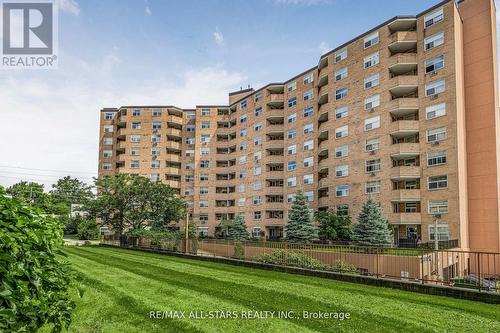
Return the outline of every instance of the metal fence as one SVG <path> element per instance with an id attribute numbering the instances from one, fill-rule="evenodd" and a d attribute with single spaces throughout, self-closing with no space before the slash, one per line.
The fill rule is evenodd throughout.
<path id="1" fill-rule="evenodd" d="M 309 269 L 331 271 L 346 274 L 355 274 L 375 277 L 381 279 L 408 281 L 459 288 L 475 289 L 481 291 L 500 292 L 500 253 L 476 252 L 456 250 L 442 250 L 391 248 L 345 245 L 311 244 L 300 244 L 281 242 L 214 240 L 189 240 L 188 252 L 195 255 L 228 258 Z M 132 237 L 112 235 L 105 235 L 102 244 L 141 249 L 151 249 L 169 252 L 186 253 L 185 239 L 155 239 L 143 237 Z"/>

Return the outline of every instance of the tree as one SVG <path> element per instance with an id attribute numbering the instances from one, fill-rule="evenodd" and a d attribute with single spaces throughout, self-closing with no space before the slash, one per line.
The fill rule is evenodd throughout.
<path id="1" fill-rule="evenodd" d="M 45 210 L 47 213 L 51 212 L 50 205 L 50 199 L 48 194 L 44 192 L 44 185 L 34 182 L 21 181 L 7 188 L 6 192 L 21 203 L 25 205 L 35 206 Z"/>
<path id="2" fill-rule="evenodd" d="M 82 219 L 77 228 L 77 235 L 79 240 L 91 240 L 98 239 L 100 235 L 100 231 L 95 219 L 91 218 L 85 218 L 87 219 Z"/>
<path id="3" fill-rule="evenodd" d="M 393 241 L 392 229 L 391 229 L 387 219 L 383 218 L 379 205 L 371 197 L 363 206 L 358 219 L 358 223 L 353 226 L 353 240 L 358 243 L 364 245 L 382 246 L 391 245 Z"/>
<path id="4" fill-rule="evenodd" d="M 248 240 L 249 238 L 249 233 L 248 233 L 246 224 L 244 219 L 243 216 L 238 215 L 233 221 L 229 227 L 228 230 L 228 239 L 241 241 Z"/>
<path id="5" fill-rule="evenodd" d="M 166 230 L 170 227 L 172 222 L 176 222 L 184 216 L 185 204 L 173 190 L 168 186 L 160 182 L 154 183 L 148 178 L 137 176 L 133 176 L 126 174 L 120 174 L 115 176 L 100 179 L 95 182 L 98 192 L 96 199 L 89 203 L 88 208 L 91 215 L 102 220 L 102 224 L 108 226 L 116 232 L 122 234 L 125 230 L 150 228 L 157 230 Z"/>
<path id="6" fill-rule="evenodd" d="M 52 185 L 52 190 L 49 192 L 52 204 L 59 206 L 66 210 L 68 214 L 70 212 L 71 204 L 78 204 L 85 205 L 92 199 L 94 195 L 92 191 L 92 187 L 81 181 L 76 178 L 71 178 L 69 175 L 58 180 L 57 183 Z"/>
<path id="7" fill-rule="evenodd" d="M 295 198 L 295 201 L 289 213 L 289 218 L 286 227 L 286 237 L 289 242 L 301 242 L 306 243 L 318 238 L 317 237 L 317 230 L 312 223 L 311 211 L 307 202 L 306 198 L 301 191 L 298 191 Z"/>
<path id="8" fill-rule="evenodd" d="M 318 234 L 320 239 L 324 240 L 333 241 L 350 241 L 352 237 L 351 222 L 349 216 L 339 216 L 333 209 L 328 211 L 318 211 L 316 214 L 316 220 L 319 226 Z"/>
<path id="9" fill-rule="evenodd" d="M 68 293 L 70 278 L 68 265 L 59 255 L 62 244 L 62 231 L 61 224 L 55 219 L 45 214 L 40 208 L 28 206 L 15 199 L 6 197 L 0 190 L 0 332 L 35 332 L 46 323 L 53 324 L 54 332 L 60 332 L 63 327 L 69 325 L 74 304 Z"/>

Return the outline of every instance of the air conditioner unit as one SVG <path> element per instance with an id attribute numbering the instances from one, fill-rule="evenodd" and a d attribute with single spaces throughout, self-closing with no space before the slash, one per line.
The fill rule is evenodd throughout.
<path id="1" fill-rule="evenodd" d="M 432 100 L 437 99 L 438 98 L 438 94 L 434 94 L 430 96 Z"/>
<path id="2" fill-rule="evenodd" d="M 368 153 L 371 155 L 375 155 L 376 151 L 374 150 L 372 150 Z"/>
<path id="3" fill-rule="evenodd" d="M 370 113 L 374 112 L 375 111 L 374 108 L 369 108 L 367 111 Z"/>
<path id="4" fill-rule="evenodd" d="M 441 143 L 438 141 L 432 141 L 431 144 L 433 146 L 437 146 Z"/>
<path id="5" fill-rule="evenodd" d="M 437 73 L 436 71 L 433 71 L 429 73 L 430 76 L 434 76 L 438 74 Z"/>
<path id="6" fill-rule="evenodd" d="M 371 176 L 376 176 L 376 173 L 375 172 L 371 172 L 370 175 Z"/>

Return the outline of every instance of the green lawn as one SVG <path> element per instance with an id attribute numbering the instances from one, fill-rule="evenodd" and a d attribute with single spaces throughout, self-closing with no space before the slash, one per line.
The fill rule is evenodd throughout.
<path id="1" fill-rule="evenodd" d="M 67 247 L 66 251 L 86 290 L 83 298 L 79 299 L 73 289 L 77 306 L 69 332 L 304 332 L 497 332 L 500 325 L 500 306 L 442 297 L 433 296 L 318 278 L 152 254 L 116 248 L 92 247 Z M 298 319 L 149 319 L 150 311 L 165 310 L 192 311 L 235 311 L 240 317 L 243 311 L 294 311 Z M 299 318 L 304 311 L 349 312 L 351 318 L 342 321 L 331 319 L 316 320 Z"/>

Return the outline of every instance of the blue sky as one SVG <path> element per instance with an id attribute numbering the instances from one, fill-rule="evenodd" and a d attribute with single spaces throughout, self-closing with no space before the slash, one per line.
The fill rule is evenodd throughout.
<path id="1" fill-rule="evenodd" d="M 0 129 L 0 185 L 9 185 L 22 179 L 35 180 L 49 185 L 59 177 L 69 173 L 49 170 L 64 170 L 89 182 L 97 172 L 98 122 L 99 108 L 135 104 L 172 104 L 182 107 L 193 107 L 197 104 L 226 104 L 228 92 L 248 85 L 257 88 L 270 82 L 283 81 L 317 64 L 320 55 L 396 15 L 414 15 L 436 4 L 441 0 L 221 0 L 164 0 L 56 0 L 59 4 L 59 68 L 55 70 L 5 70 L 0 73 L 0 120 L 11 125 Z M 5 166 L 21 167 L 30 169 L 9 168 Z"/>

